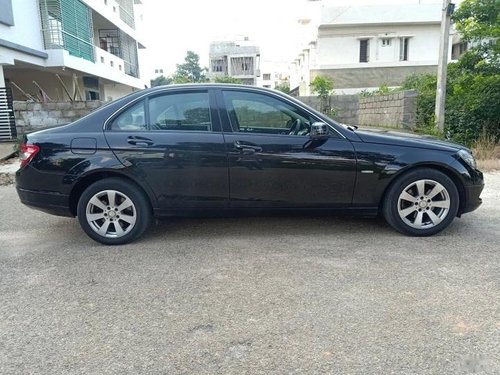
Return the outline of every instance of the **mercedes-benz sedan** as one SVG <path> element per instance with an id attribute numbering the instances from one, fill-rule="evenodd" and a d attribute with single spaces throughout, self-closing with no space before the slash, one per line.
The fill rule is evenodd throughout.
<path id="1" fill-rule="evenodd" d="M 84 231 L 93 239 L 105 244 L 123 244 L 138 238 L 151 224 L 153 217 L 180 215 L 206 215 L 225 213 L 257 213 L 273 211 L 300 211 L 345 212 L 376 216 L 381 213 L 391 226 L 402 233 L 415 236 L 433 235 L 446 228 L 454 218 L 477 208 L 481 204 L 480 194 L 483 188 L 483 174 L 477 170 L 472 153 L 463 146 L 431 138 L 359 130 L 339 124 L 291 97 L 274 91 L 247 86 L 206 84 L 157 87 L 136 92 L 107 105 L 72 124 L 29 134 L 21 148 L 21 166 L 16 175 L 17 191 L 24 204 L 51 214 L 77 217 Z"/>

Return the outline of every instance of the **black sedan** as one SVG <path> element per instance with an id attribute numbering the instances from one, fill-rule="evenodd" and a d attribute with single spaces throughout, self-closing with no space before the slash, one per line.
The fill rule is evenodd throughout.
<path id="1" fill-rule="evenodd" d="M 431 138 L 363 131 L 337 123 L 291 97 L 274 91 L 238 85 L 217 85 L 207 84 L 158 87 L 136 92 L 107 105 L 71 124 L 30 134 L 21 147 L 21 168 L 16 172 L 17 193 L 24 204 L 51 214 L 77 217 L 84 231 L 93 239 L 105 244 L 123 244 L 138 238 L 151 224 L 153 217 L 180 215 L 195 215 L 300 211 L 345 212 L 376 216 L 381 213 L 390 225 L 402 233 L 415 236 L 433 235 L 446 228 L 454 218 L 477 208 L 481 203 L 480 194 L 484 186 L 482 173 L 476 169 L 475 161 L 469 150 L 460 145 Z"/>

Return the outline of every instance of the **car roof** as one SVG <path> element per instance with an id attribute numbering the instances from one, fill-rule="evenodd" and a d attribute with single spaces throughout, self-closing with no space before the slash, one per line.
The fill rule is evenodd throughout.
<path id="1" fill-rule="evenodd" d="M 242 84 L 220 83 L 187 83 L 185 84 L 177 84 L 156 86 L 142 90 L 143 92 L 147 92 L 164 91 L 165 89 L 186 88 L 206 88 L 204 89 L 213 88 L 226 88 L 247 89 L 261 91 L 271 92 L 276 93 L 281 93 L 278 91 L 267 88 L 264 88 L 255 86 Z"/>

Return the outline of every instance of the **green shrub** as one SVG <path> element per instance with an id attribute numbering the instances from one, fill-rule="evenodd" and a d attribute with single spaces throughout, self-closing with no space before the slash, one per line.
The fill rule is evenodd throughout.
<path id="1" fill-rule="evenodd" d="M 496 141 L 500 140 L 500 73 L 498 69 L 492 68 L 492 64 L 483 60 L 474 58 L 476 52 L 472 51 L 464 56 L 458 63 L 451 63 L 448 67 L 446 106 L 445 119 L 445 132 L 456 141 L 470 146 L 478 139 L 482 131 L 486 132 L 493 137 Z M 415 89 L 419 95 L 417 101 L 417 127 L 421 130 L 431 130 L 435 125 L 434 117 L 436 93 L 436 76 L 431 74 L 409 76 L 401 86 L 405 89 Z"/>
<path id="2" fill-rule="evenodd" d="M 488 134 L 498 142 L 500 139 L 500 74 L 491 75 L 487 75 L 468 73 L 464 73 L 455 78 L 450 84 L 451 86 L 447 93 L 447 99 L 445 127 L 450 133 L 453 139 L 464 144 L 471 145 L 479 138 L 482 132 Z"/>

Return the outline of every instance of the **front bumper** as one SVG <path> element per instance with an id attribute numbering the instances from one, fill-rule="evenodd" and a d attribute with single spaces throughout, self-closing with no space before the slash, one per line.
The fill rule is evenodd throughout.
<path id="1" fill-rule="evenodd" d="M 466 197 L 464 206 L 462 207 L 461 214 L 470 212 L 476 210 L 482 203 L 482 199 L 479 197 L 484 187 L 484 183 L 479 185 L 473 185 L 465 187 L 465 193 Z"/>

